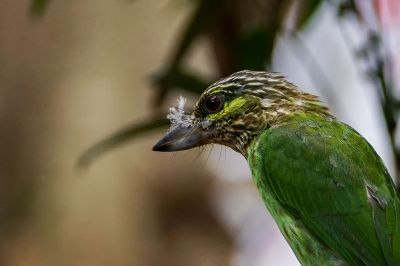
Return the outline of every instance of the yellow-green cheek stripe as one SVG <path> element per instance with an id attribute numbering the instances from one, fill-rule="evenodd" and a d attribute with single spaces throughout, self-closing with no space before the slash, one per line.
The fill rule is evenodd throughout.
<path id="1" fill-rule="evenodd" d="M 246 99 L 243 98 L 245 97 L 239 97 L 229 102 L 228 102 L 224 104 L 224 108 L 219 112 L 214 114 L 209 114 L 207 117 L 208 120 L 213 121 L 220 119 L 229 114 L 231 114 L 233 113 L 244 106 L 246 103 Z"/>

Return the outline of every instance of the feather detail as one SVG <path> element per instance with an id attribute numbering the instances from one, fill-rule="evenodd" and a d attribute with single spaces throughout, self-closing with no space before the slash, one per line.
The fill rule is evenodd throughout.
<path id="1" fill-rule="evenodd" d="M 170 130 L 171 130 L 179 126 L 188 127 L 192 126 L 192 117 L 189 113 L 185 112 L 184 108 L 186 103 L 186 98 L 179 96 L 178 100 L 177 101 L 178 105 L 169 108 L 169 114 L 167 115 L 167 119 L 169 119 L 171 123 L 171 125 Z"/>

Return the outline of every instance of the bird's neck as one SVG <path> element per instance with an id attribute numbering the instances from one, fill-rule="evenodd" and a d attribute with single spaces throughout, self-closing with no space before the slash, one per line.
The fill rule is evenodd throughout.
<path id="1" fill-rule="evenodd" d="M 259 130 L 255 131 L 248 135 L 247 141 L 240 146 L 233 149 L 240 153 L 247 159 L 249 152 L 252 148 L 259 140 L 260 135 L 269 130 L 287 125 L 287 124 L 294 123 L 299 119 L 306 119 L 309 117 L 318 117 L 322 118 L 335 119 L 329 112 L 325 106 L 314 105 L 308 106 L 305 104 L 302 108 L 298 108 L 282 110 L 277 112 L 276 116 L 270 116 L 270 118 L 265 120 L 263 126 L 261 126 Z"/>

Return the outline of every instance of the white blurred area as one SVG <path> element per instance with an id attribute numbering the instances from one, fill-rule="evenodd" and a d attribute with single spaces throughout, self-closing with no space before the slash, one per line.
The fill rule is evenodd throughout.
<path id="1" fill-rule="evenodd" d="M 352 23 L 339 23 L 332 5 L 324 4 L 313 20 L 310 27 L 296 39 L 283 36 L 279 39 L 274 55 L 273 66 L 273 71 L 281 72 L 290 80 L 306 91 L 320 96 L 337 118 L 351 126 L 363 135 L 371 144 L 382 158 L 392 176 L 395 172 L 393 157 L 385 128 L 385 122 L 379 106 L 379 100 L 375 89 L 367 79 L 354 57 L 355 49 L 360 49 L 364 37 L 357 30 Z M 240 266 L 252 265 L 256 266 L 275 265 L 285 266 L 300 265 L 275 224 L 271 216 L 265 213 L 265 208 L 251 183 L 249 167 L 242 156 L 227 148 L 215 147 L 212 151 L 208 164 L 210 168 L 221 180 L 214 194 L 217 204 L 217 210 L 227 225 L 238 238 L 238 249 L 235 259 L 235 265 Z M 398 58 L 393 63 L 399 62 L 400 51 L 394 47 L 400 47 L 400 20 L 392 21 L 388 19 L 387 13 L 383 13 L 387 28 L 384 36 L 390 45 L 393 58 Z M 307 68 L 320 68 L 310 75 Z M 399 73 L 399 63 L 397 66 L 397 73 Z M 370 4 L 366 4 L 366 8 L 370 8 Z"/>

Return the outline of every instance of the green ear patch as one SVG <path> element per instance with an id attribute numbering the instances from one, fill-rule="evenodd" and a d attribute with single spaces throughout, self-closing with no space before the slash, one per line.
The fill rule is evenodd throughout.
<path id="1" fill-rule="evenodd" d="M 225 103 L 223 108 L 220 112 L 212 114 L 209 114 L 207 117 L 208 120 L 213 121 L 221 119 L 226 116 L 234 113 L 238 112 L 238 110 L 243 108 L 243 107 L 247 102 L 247 101 L 244 96 L 239 96 L 241 97 L 238 97 L 229 102 L 227 102 Z"/>

